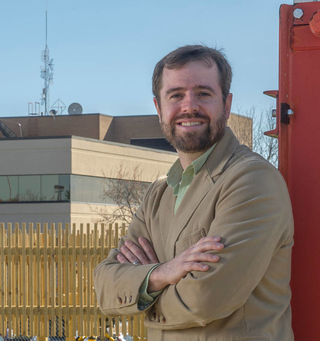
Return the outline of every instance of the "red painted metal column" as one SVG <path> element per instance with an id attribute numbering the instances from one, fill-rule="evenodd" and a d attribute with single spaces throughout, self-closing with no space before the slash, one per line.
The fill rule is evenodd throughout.
<path id="1" fill-rule="evenodd" d="M 267 91 L 266 94 L 277 98 L 277 128 L 265 134 L 279 137 L 279 168 L 287 183 L 292 202 L 295 224 L 295 245 L 293 250 L 292 267 L 292 304 L 293 318 L 292 322 L 296 341 L 315 341 L 320 340 L 320 2 L 301 2 L 294 5 L 281 5 L 280 10 L 280 34 L 279 91 Z"/>

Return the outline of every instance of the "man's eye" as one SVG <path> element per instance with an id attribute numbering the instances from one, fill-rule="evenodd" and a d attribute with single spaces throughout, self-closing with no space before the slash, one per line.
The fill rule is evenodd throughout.
<path id="1" fill-rule="evenodd" d="M 177 94 L 179 93 L 171 95 L 170 99 L 171 98 L 174 98 L 172 99 L 177 98 L 181 98 L 182 96 L 182 94 Z"/>
<path id="2" fill-rule="evenodd" d="M 202 92 L 197 95 L 200 97 L 212 96 L 209 94 L 211 93 L 204 92 Z"/>

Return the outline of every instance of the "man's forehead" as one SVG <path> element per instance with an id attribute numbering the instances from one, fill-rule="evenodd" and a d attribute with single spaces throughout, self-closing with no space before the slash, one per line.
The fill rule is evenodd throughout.
<path id="1" fill-rule="evenodd" d="M 171 86 L 181 86 L 180 82 L 187 82 L 193 83 L 198 86 L 201 85 L 206 85 L 205 83 L 210 82 L 212 86 L 212 83 L 219 83 L 219 77 L 218 70 L 216 64 L 212 62 L 212 64 L 210 65 L 204 61 L 193 61 L 189 62 L 182 66 L 178 68 L 170 68 L 164 67 L 163 71 L 162 80 L 162 87 L 160 88 Z"/>
<path id="2" fill-rule="evenodd" d="M 176 70 L 178 71 L 182 69 L 184 69 L 191 65 L 200 65 L 209 69 L 212 67 L 216 68 L 217 66 L 214 60 L 210 59 L 203 59 L 199 60 L 193 60 L 186 63 L 182 65 L 176 65 L 178 66 L 172 65 L 165 65 L 163 71 L 164 72 L 172 70 L 172 71 Z"/>

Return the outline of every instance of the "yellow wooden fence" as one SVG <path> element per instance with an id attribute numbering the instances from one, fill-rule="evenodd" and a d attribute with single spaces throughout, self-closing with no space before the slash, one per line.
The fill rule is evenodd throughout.
<path id="1" fill-rule="evenodd" d="M 103 341 L 105 333 L 118 335 L 121 331 L 125 336 L 128 332 L 136 340 L 144 340 L 147 336 L 143 323 L 143 315 L 107 318 L 99 310 L 93 284 L 92 274 L 95 267 L 101 260 L 105 258 L 111 249 L 117 247 L 119 239 L 126 231 L 125 226 L 97 224 L 76 225 L 48 224 L 6 224 L 0 223 L 0 334 L 11 336 L 27 336 L 50 337 L 57 336 L 69 338 L 73 338 L 77 335 L 91 335 L 100 336 Z"/>

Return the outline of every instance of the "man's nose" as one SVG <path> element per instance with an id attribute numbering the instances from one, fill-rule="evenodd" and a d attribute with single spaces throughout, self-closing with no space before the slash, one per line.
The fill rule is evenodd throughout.
<path id="1" fill-rule="evenodd" d="M 195 113 L 199 111 L 199 107 L 197 98 L 196 97 L 194 94 L 186 94 L 182 103 L 182 112 L 185 113 Z"/>

